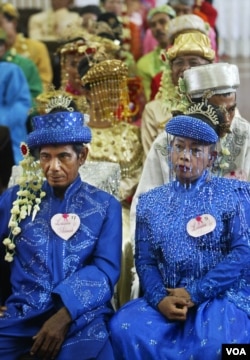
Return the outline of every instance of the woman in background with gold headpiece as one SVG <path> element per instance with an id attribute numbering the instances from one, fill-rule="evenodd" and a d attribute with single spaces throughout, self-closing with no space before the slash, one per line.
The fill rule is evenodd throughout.
<path id="1" fill-rule="evenodd" d="M 129 226 L 129 220 L 130 200 L 134 193 L 138 183 L 141 174 L 142 158 L 142 148 L 140 134 L 140 128 L 131 123 L 131 119 L 132 113 L 129 107 L 129 100 L 127 84 L 127 76 L 128 72 L 127 67 L 121 60 L 106 60 L 94 65 L 94 59 L 89 57 L 83 59 L 79 67 L 79 71 L 82 77 L 82 81 L 85 91 L 85 95 L 90 105 L 90 119 L 89 126 L 92 128 L 93 138 L 89 151 L 89 159 L 95 161 L 105 161 L 116 162 L 120 164 L 121 170 L 120 198 L 123 204 L 123 253 L 122 270 L 120 280 L 118 284 L 118 297 L 117 301 L 119 306 L 128 301 L 130 296 L 131 276 L 130 272 L 133 262 Z"/>

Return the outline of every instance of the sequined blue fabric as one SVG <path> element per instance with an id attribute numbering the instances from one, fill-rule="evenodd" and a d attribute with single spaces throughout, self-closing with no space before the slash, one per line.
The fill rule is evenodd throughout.
<path id="1" fill-rule="evenodd" d="M 84 115 L 79 112 L 59 112 L 40 116 L 36 116 L 32 119 L 33 121 L 34 131 L 28 134 L 27 143 L 30 148 L 32 148 L 43 145 L 52 144 L 80 143 L 89 143 L 91 140 L 91 132 L 90 128 L 84 125 Z"/>
<path id="2" fill-rule="evenodd" d="M 32 337 L 39 329 L 42 323 L 58 309 L 63 303 L 67 308 L 73 321 L 66 339 L 59 359 L 66 360 L 70 354 L 82 359 L 94 358 L 108 339 L 108 332 L 106 326 L 106 321 L 113 313 L 110 303 L 113 294 L 114 286 L 119 277 L 120 269 L 121 243 L 121 205 L 113 196 L 90 185 L 81 181 L 80 177 L 67 189 L 64 200 L 55 197 L 49 185 L 45 181 L 44 188 L 47 194 L 40 205 L 40 210 L 33 223 L 28 216 L 21 224 L 22 232 L 16 238 L 17 249 L 14 261 L 11 265 L 11 280 L 13 292 L 6 302 L 7 310 L 6 315 L 0 318 L 0 358 L 7 359 L 14 359 L 7 356 L 8 348 L 5 341 L 7 337 L 19 336 L 19 347 L 22 346 L 21 337 Z M 53 216 L 60 213 L 65 214 L 69 213 L 76 214 L 80 217 L 80 226 L 76 233 L 67 241 L 59 237 L 52 229 L 50 221 Z M 0 238 L 4 238 L 8 232 L 8 224 L 11 205 L 16 196 L 17 186 L 6 191 L 0 202 Z"/>
<path id="3" fill-rule="evenodd" d="M 188 360 L 221 359 L 221 344 L 226 343 L 248 343 L 250 338 L 250 186 L 247 182 L 234 181 L 223 178 L 212 177 L 207 172 L 191 187 L 186 188 L 176 181 L 154 189 L 140 196 L 137 210 L 136 243 L 135 261 L 144 297 L 128 303 L 114 315 L 111 321 L 111 332 L 117 359 L 147 359 Z M 186 288 L 195 304 L 193 308 L 189 309 L 186 321 L 168 321 L 158 310 L 157 305 L 167 294 L 166 288 L 176 288 L 177 286 Z M 216 226 L 213 231 L 198 237 L 191 236 L 187 231 L 187 224 L 190 219 L 194 219 L 203 214 L 211 214 L 216 220 Z"/>
<path id="4" fill-rule="evenodd" d="M 165 128 L 167 133 L 176 136 L 184 137 L 188 137 L 199 141 L 212 144 L 218 142 L 218 136 L 214 130 L 207 124 L 199 119 L 184 115 L 180 115 L 173 118 L 168 121 Z"/>

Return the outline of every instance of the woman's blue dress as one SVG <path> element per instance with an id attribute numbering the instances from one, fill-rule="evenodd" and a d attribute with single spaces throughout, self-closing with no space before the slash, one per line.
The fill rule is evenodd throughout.
<path id="1" fill-rule="evenodd" d="M 112 340 L 116 359 L 171 360 L 201 360 L 208 359 L 215 360 L 221 358 L 222 344 L 239 344 L 250 343 L 250 184 L 243 182 L 221 178 L 211 177 L 206 173 L 190 188 L 185 188 L 176 181 L 152 190 L 140 197 L 137 209 L 136 242 L 135 262 L 141 285 L 143 296 L 124 305 L 113 317 L 110 324 Z M 184 287 L 188 291 L 195 306 L 189 309 L 186 321 L 170 321 L 158 311 L 157 305 L 167 294 L 166 288 L 177 288 Z M 186 223 L 204 214 L 211 214 L 216 220 L 215 229 L 206 234 L 196 237 L 189 235 Z"/>

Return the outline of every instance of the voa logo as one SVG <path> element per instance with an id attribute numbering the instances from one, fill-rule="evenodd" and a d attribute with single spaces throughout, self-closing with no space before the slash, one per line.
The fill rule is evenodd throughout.
<path id="1" fill-rule="evenodd" d="M 226 351 L 228 355 L 232 355 L 239 356 L 243 355 L 245 356 L 247 355 L 245 349 L 243 348 L 227 348 L 226 346 Z"/>

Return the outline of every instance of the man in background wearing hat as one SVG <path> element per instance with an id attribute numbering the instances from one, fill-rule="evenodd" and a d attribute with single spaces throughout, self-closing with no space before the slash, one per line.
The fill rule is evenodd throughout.
<path id="1" fill-rule="evenodd" d="M 107 322 L 113 313 L 110 301 L 120 272 L 121 244 L 121 203 L 111 195 L 81 180 L 78 169 L 84 163 L 88 153 L 87 145 L 91 140 L 91 130 L 84 124 L 85 115 L 74 110 L 73 104 L 66 97 L 52 98 L 48 106 L 49 113 L 33 118 L 34 131 L 28 135 L 27 144 L 22 143 L 21 148 L 24 158 L 22 164 L 25 170 L 20 180 L 20 185 L 8 189 L 2 196 L 0 202 L 0 237 L 3 241 L 0 248 L 0 273 L 7 277 L 4 258 L 11 263 L 10 274 L 11 292 L 6 301 L 2 298 L 3 290 L 0 281 L 0 294 L 1 302 L 5 307 L 0 308 L 0 358 L 7 360 L 16 359 L 28 352 L 36 358 L 65 360 L 70 358 L 81 359 L 113 360 L 113 351 L 109 341 L 109 334 L 107 330 Z M 30 155 L 30 151 L 39 153 L 40 166 Z"/>
<path id="2" fill-rule="evenodd" d="M 152 51 L 143 56 L 138 60 L 137 65 L 137 74 L 141 77 L 144 89 L 146 100 L 150 100 L 150 87 L 152 79 L 156 74 L 162 70 L 163 64 L 160 57 L 160 53 L 162 49 L 166 49 L 168 44 L 167 39 L 167 25 L 170 20 L 175 17 L 175 11 L 171 7 L 167 5 L 163 5 L 150 10 L 147 17 L 148 23 L 154 37 L 158 41 L 158 46 Z"/>
<path id="3" fill-rule="evenodd" d="M 230 177 L 250 181 L 250 123 L 241 116 L 237 106 L 236 91 L 240 84 L 239 72 L 237 66 L 233 64 L 223 63 L 216 63 L 195 68 L 192 68 L 185 71 L 183 80 L 186 87 L 186 91 L 195 103 L 204 99 L 209 103 L 224 108 L 227 123 L 231 131 L 220 139 L 220 146 L 218 149 L 218 157 L 213 170 L 222 176 Z"/>
<path id="4" fill-rule="evenodd" d="M 224 176 L 243 179 L 250 181 L 250 125 L 248 121 L 242 118 L 236 108 L 236 90 L 239 85 L 239 76 L 238 69 L 235 65 L 220 63 L 215 63 L 184 70 L 184 86 L 195 101 L 200 101 L 203 96 L 207 96 L 207 101 L 212 104 L 223 107 L 226 113 L 226 118 L 230 126 L 231 132 L 221 139 L 217 162 L 213 170 Z M 144 163 L 142 174 L 135 194 L 131 206 L 130 216 L 131 224 L 131 235 L 132 241 L 134 241 L 135 227 L 135 219 L 136 205 L 140 194 L 167 182 L 169 171 L 167 161 L 167 147 L 166 135 L 163 130 L 154 141 Z M 132 288 L 132 297 L 137 297 L 139 288 L 135 274 L 135 281 Z"/>
<path id="5" fill-rule="evenodd" d="M 17 33 L 17 27 L 19 19 L 19 14 L 16 8 L 12 4 L 8 3 L 0 4 L 0 25 L 7 34 L 8 47 L 13 51 L 22 56 L 30 59 L 34 62 L 37 67 L 41 79 L 43 84 L 43 88 L 45 88 L 53 81 L 53 76 L 50 58 L 46 45 L 40 41 L 24 37 L 24 35 L 20 33 Z"/>
<path id="6" fill-rule="evenodd" d="M 169 47 L 167 51 L 162 51 L 162 64 L 164 64 L 164 69 L 161 82 L 161 86 L 155 100 L 150 101 L 145 107 L 142 115 L 141 130 L 142 142 L 145 156 L 146 156 L 154 140 L 164 127 L 168 118 L 170 119 L 172 108 L 182 110 L 183 105 L 180 101 L 180 97 L 177 89 L 179 78 L 181 78 L 184 70 L 190 67 L 198 66 L 210 63 L 214 60 L 215 53 L 211 46 L 208 36 L 205 33 L 206 29 L 203 20 L 193 15 L 184 16 L 171 20 L 170 25 L 173 21 L 178 26 L 168 26 L 172 31 L 168 35 L 173 37 L 177 32 L 173 45 Z M 188 21 L 188 16 L 196 17 L 192 21 Z"/>

